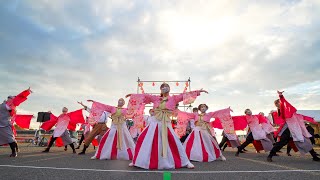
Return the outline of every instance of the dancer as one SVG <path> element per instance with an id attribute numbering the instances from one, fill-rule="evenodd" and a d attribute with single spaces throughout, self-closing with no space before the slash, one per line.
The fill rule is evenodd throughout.
<path id="1" fill-rule="evenodd" d="M 86 122 L 83 124 L 81 124 L 81 128 L 80 130 L 82 129 L 83 131 L 81 135 L 79 142 L 78 140 L 78 145 L 76 149 L 80 149 L 82 143 L 85 139 L 85 137 L 87 137 L 91 130 L 91 126 L 88 122 L 88 117 L 86 117 Z"/>
<path id="2" fill-rule="evenodd" d="M 125 102 L 123 98 L 119 98 L 117 107 L 113 106 L 105 105 L 101 103 L 95 101 L 89 100 L 89 101 L 97 104 L 105 111 L 111 114 L 112 124 L 110 128 L 103 136 L 101 140 L 95 155 L 90 159 L 109 159 L 116 160 L 114 159 L 132 160 L 134 152 L 135 145 L 133 140 L 127 128 L 126 124 L 126 120 L 127 108 L 123 108 Z M 95 110 L 94 108 L 90 109 L 94 112 Z"/>
<path id="3" fill-rule="evenodd" d="M 172 129 L 170 116 L 171 117 L 177 104 L 183 100 L 186 105 L 187 100 L 192 101 L 203 92 L 207 93 L 207 91 L 202 90 L 185 93 L 178 95 L 169 96 L 170 88 L 169 84 L 163 83 L 160 87 L 161 92 L 160 96 L 148 94 L 129 94 L 125 97 L 131 96 L 130 101 L 133 102 L 139 102 L 142 104 L 148 104 L 152 102 L 155 113 L 155 116 L 151 117 L 149 124 L 143 131 L 138 138 L 136 146 L 135 153 L 132 163 L 128 166 L 134 166 L 146 169 L 169 169 L 185 167 L 194 168 L 194 165 L 190 162 L 182 145 L 179 139 Z"/>
<path id="4" fill-rule="evenodd" d="M 267 133 L 267 137 L 271 140 L 273 144 L 275 143 L 274 134 L 275 130 L 276 131 L 275 129 L 268 118 L 265 116 L 263 112 L 260 112 L 259 114 L 260 118 L 264 118 L 265 120 L 266 121 L 262 121 L 261 124 L 262 129 Z"/>
<path id="5" fill-rule="evenodd" d="M 186 151 L 188 158 L 193 161 L 204 162 L 211 162 L 221 157 L 222 160 L 227 160 L 222 154 L 215 138 L 214 137 L 213 127 L 210 126 L 210 118 L 219 118 L 221 119 L 231 117 L 230 113 L 231 109 L 229 108 L 212 112 L 206 113 L 208 106 L 205 104 L 200 104 L 198 107 L 201 113 L 200 114 L 196 113 L 186 113 L 189 119 L 195 119 L 195 127 L 184 143 L 183 145 Z"/>
<path id="6" fill-rule="evenodd" d="M 244 130 L 247 125 L 246 120 L 244 119 L 238 119 L 236 120 L 231 117 L 227 118 L 223 118 L 223 119 L 216 118 L 215 121 L 211 122 L 211 123 L 213 127 L 218 129 L 222 129 L 223 131 L 222 133 L 223 137 L 219 145 L 220 149 L 225 146 L 229 144 L 231 148 L 238 148 L 236 147 L 240 146 L 240 142 L 236 133 L 236 130 Z"/>
<path id="7" fill-rule="evenodd" d="M 0 145 L 9 144 L 10 147 L 12 152 L 10 156 L 11 157 L 17 157 L 17 152 L 18 146 L 16 142 L 15 137 L 13 130 L 13 125 L 11 122 L 11 118 L 16 116 L 16 107 L 26 100 L 27 100 L 28 95 L 29 96 L 32 92 L 30 88 L 15 96 L 8 96 L 7 100 L 3 102 L 0 106 Z"/>
<path id="8" fill-rule="evenodd" d="M 137 138 L 141 133 L 146 126 L 148 126 L 149 122 L 149 120 L 153 115 L 154 117 L 154 111 L 153 109 L 149 109 L 149 115 L 143 115 L 143 123 L 140 123 L 140 126 L 135 124 L 132 126 L 131 127 L 129 131 L 131 135 L 135 142 L 137 139 Z"/>
<path id="9" fill-rule="evenodd" d="M 91 100 L 89 101 L 92 102 L 93 102 L 92 108 L 91 109 L 84 105 L 83 104 L 82 102 L 78 102 L 79 104 L 83 106 L 85 110 L 87 110 L 90 114 L 91 118 L 89 116 L 88 122 L 89 120 L 88 125 L 93 124 L 93 128 L 88 134 L 85 140 L 84 146 L 82 151 L 78 154 L 80 155 L 84 155 L 86 151 L 86 150 L 95 138 L 95 137 L 99 135 L 103 136 L 106 133 L 107 129 L 108 129 L 106 124 L 109 116 L 110 116 L 110 113 L 106 111 L 102 111 L 102 114 L 100 108 L 100 114 L 96 109 L 97 103 L 96 103 Z M 95 114 L 99 114 L 100 115 L 100 119 L 94 118 L 93 113 Z M 90 123 L 89 119 L 93 119 L 94 122 L 92 122 Z M 95 159 L 95 155 L 91 158 Z M 93 112 L 92 110 L 93 108 Z M 87 126 L 86 128 L 88 128 Z"/>
<path id="10" fill-rule="evenodd" d="M 252 115 L 252 111 L 250 109 L 246 109 L 245 112 L 246 116 L 236 116 L 232 118 L 237 119 L 244 119 L 247 121 L 249 128 L 248 134 L 245 142 L 241 144 L 238 148 L 238 150 L 235 155 L 235 156 L 239 156 L 239 154 L 245 147 L 251 143 L 254 143 L 254 141 L 258 141 L 262 144 L 261 145 L 260 149 L 256 148 L 257 152 L 258 152 L 262 149 L 266 151 L 267 152 L 271 150 L 273 145 L 273 142 L 266 136 L 271 132 L 265 132 L 267 128 L 263 129 L 261 124 L 265 124 L 262 126 L 268 126 L 267 121 L 263 116 L 259 115 Z"/>
<path id="11" fill-rule="evenodd" d="M 194 129 L 195 125 L 195 120 L 193 119 L 185 119 L 185 117 L 183 117 L 184 121 L 177 121 L 177 124 L 175 129 L 174 130 L 176 134 L 180 137 L 180 141 L 183 143 L 184 143 L 186 139 L 192 131 Z M 193 108 L 192 110 L 193 114 L 198 114 L 198 108 Z M 177 115 L 175 116 L 181 117 L 180 113 L 173 113 Z M 176 112 L 180 112 L 182 111 L 178 111 Z"/>
<path id="12" fill-rule="evenodd" d="M 301 154 L 305 154 L 305 153 L 309 152 L 313 158 L 314 161 L 320 161 L 320 159 L 317 155 L 313 148 L 309 138 L 311 137 L 311 135 L 307 130 L 304 124 L 304 120 L 302 115 L 299 115 L 295 112 L 297 112 L 296 108 L 291 105 L 284 97 L 282 92 L 278 91 L 279 99 L 275 100 L 275 105 L 278 109 L 278 116 L 279 116 L 286 122 L 282 124 L 282 125 L 278 130 L 280 138 L 280 141 L 276 142 L 267 158 L 267 161 L 272 162 L 272 158 L 276 153 L 278 151 L 284 146 L 288 144 L 289 141 L 291 136 L 292 136 L 295 145 L 298 149 Z"/>
<path id="13" fill-rule="evenodd" d="M 43 152 L 47 153 L 50 149 L 55 141 L 60 137 L 62 139 L 64 146 L 69 145 L 72 149 L 74 154 L 76 151 L 73 143 L 69 133 L 68 129 L 75 131 L 76 125 L 76 124 L 80 123 L 84 123 L 84 117 L 83 119 L 82 109 L 68 113 L 68 108 L 64 107 L 63 106 L 62 113 L 59 117 L 55 117 L 52 113 L 49 121 L 43 123 L 41 127 L 43 129 L 47 131 L 49 131 L 56 124 L 56 128 L 54 129 L 52 137 L 47 147 Z"/>

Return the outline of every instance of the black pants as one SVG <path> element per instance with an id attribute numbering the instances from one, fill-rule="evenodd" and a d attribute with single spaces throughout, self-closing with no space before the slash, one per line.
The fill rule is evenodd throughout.
<path id="1" fill-rule="evenodd" d="M 57 137 L 54 137 L 52 136 L 51 140 L 47 148 L 48 149 L 50 149 L 55 141 L 56 141 Z M 73 143 L 69 144 L 73 151 L 74 150 L 75 150 Z M 66 145 L 65 148 L 67 147 Z"/>
<path id="2" fill-rule="evenodd" d="M 79 147 L 81 145 L 84 139 L 84 135 L 83 133 L 79 141 Z"/>
<path id="3" fill-rule="evenodd" d="M 16 142 L 11 142 L 13 143 L 9 143 L 10 147 L 12 151 L 12 154 L 16 154 L 16 150 L 18 147 Z"/>
<path id="4" fill-rule="evenodd" d="M 313 135 L 311 138 L 310 136 L 310 140 L 313 146 L 314 144 L 315 146 L 315 139 Z"/>
<path id="5" fill-rule="evenodd" d="M 180 138 L 180 142 L 183 143 L 184 143 L 187 138 L 189 135 L 189 133 L 186 134 Z"/>
<path id="6" fill-rule="evenodd" d="M 245 147 L 252 143 L 253 143 L 254 139 L 251 131 L 247 136 L 246 139 L 247 140 L 238 147 L 238 151 L 243 151 L 241 150 L 245 149 Z"/>
<path id="7" fill-rule="evenodd" d="M 275 144 L 270 152 L 269 157 L 271 157 L 277 154 L 275 153 L 278 152 L 281 148 L 282 150 L 283 146 L 288 145 L 287 149 L 287 153 L 291 151 L 292 148 L 291 147 L 290 148 L 288 144 L 290 140 L 291 138 L 292 140 L 289 128 L 287 128 L 282 134 L 280 138 L 280 141 L 275 143 Z M 315 158 L 316 157 L 316 153 L 313 148 L 311 151 L 309 151 L 311 155 Z"/>
<path id="8" fill-rule="evenodd" d="M 227 143 L 228 139 L 226 136 L 223 136 L 223 137 L 219 145 L 220 149 Z"/>
<path id="9" fill-rule="evenodd" d="M 282 134 L 280 138 L 280 141 L 275 143 L 271 151 L 270 152 L 269 156 L 271 156 L 271 157 L 277 154 L 275 153 L 277 152 L 281 149 L 286 145 L 289 143 L 291 137 L 290 136 L 290 132 L 288 128 L 282 133 Z"/>

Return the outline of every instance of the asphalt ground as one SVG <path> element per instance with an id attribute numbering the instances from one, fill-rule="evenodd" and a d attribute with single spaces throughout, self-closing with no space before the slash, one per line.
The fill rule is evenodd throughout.
<path id="1" fill-rule="evenodd" d="M 200 179 L 248 179 L 252 180 L 257 179 L 288 179 L 292 180 L 297 179 L 315 179 L 320 180 L 320 162 L 313 162 L 310 155 L 302 156 L 298 153 L 292 153 L 293 156 L 289 157 L 284 153 L 280 153 L 280 156 L 273 158 L 274 162 L 271 163 L 266 161 L 267 153 L 256 153 L 250 146 L 247 153 L 242 154 L 238 157 L 234 157 L 235 151 L 229 148 L 223 153 L 228 161 L 217 161 L 206 163 L 193 162 L 195 169 L 191 169 L 184 168 L 176 170 L 146 170 L 134 167 L 128 167 L 129 161 L 117 160 L 89 160 L 94 153 L 93 147 L 89 148 L 87 154 L 81 156 L 76 154 L 72 154 L 70 147 L 66 152 L 63 148 L 53 147 L 49 153 L 42 153 L 43 147 L 28 147 L 24 144 L 19 144 L 20 150 L 18 157 L 14 158 L 8 157 L 11 151 L 9 147 L 0 147 L 0 179 L 8 180 L 15 179 L 39 179 L 43 180 L 60 179 L 104 179 L 129 180 L 133 179 L 142 180 L 157 180 L 168 179 L 177 180 Z M 315 150 L 319 153 L 319 149 Z"/>

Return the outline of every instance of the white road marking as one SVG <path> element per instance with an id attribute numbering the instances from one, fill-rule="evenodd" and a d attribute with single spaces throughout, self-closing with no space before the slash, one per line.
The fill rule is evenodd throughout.
<path id="1" fill-rule="evenodd" d="M 210 174 L 229 173 L 282 173 L 301 172 L 320 172 L 320 170 L 319 169 L 315 170 L 299 170 L 301 169 L 295 170 L 276 170 L 256 171 L 173 171 L 167 170 L 169 171 L 163 170 L 164 171 L 144 170 L 116 170 L 96 169 L 87 169 L 67 168 L 51 167 L 31 166 L 27 166 L 7 165 L 0 165 L 0 167 L 13 168 L 19 168 L 36 169 L 40 169 L 59 170 L 80 171 L 84 171 L 101 172 L 112 172 L 131 173 L 159 173 L 170 172 L 174 174 Z"/>

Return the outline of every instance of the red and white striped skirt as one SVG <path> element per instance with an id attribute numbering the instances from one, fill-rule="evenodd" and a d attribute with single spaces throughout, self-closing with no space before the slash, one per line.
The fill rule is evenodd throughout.
<path id="1" fill-rule="evenodd" d="M 184 141 L 184 145 L 186 152 L 188 158 L 193 161 L 204 162 L 209 162 L 214 161 L 220 157 L 220 156 L 223 157 L 220 149 L 217 142 L 208 132 L 208 131 L 198 126 L 196 126 L 187 138 L 185 142 Z"/>
<path id="2" fill-rule="evenodd" d="M 138 138 L 136 143 L 135 154 L 132 162 L 134 166 L 146 169 L 177 169 L 182 167 L 186 167 L 190 162 L 180 141 L 176 134 L 174 132 L 171 126 L 171 123 L 167 123 L 168 131 L 167 141 L 168 139 L 167 158 L 162 157 L 162 122 L 157 120 L 154 116 L 149 118 L 150 123 L 142 132 Z"/>
<path id="3" fill-rule="evenodd" d="M 134 142 L 127 128 L 126 123 L 122 123 L 122 148 L 121 150 L 117 148 L 117 137 L 118 139 L 117 132 L 118 134 L 116 125 L 112 125 L 110 129 L 105 133 L 101 139 L 101 140 L 95 155 L 97 160 L 98 159 L 102 160 L 105 159 L 109 159 L 113 160 L 117 159 L 128 160 L 132 160 L 134 152 L 135 146 Z"/>

